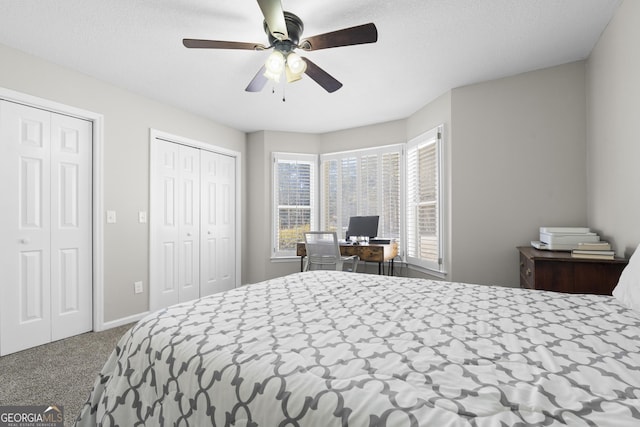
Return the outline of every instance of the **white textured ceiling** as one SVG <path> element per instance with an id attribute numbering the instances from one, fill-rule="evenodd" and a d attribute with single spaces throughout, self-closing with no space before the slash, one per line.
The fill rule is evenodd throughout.
<path id="1" fill-rule="evenodd" d="M 405 118 L 450 89 L 469 84 L 579 60 L 587 57 L 621 0 L 282 0 L 283 8 L 298 15 L 306 25 L 302 38 L 369 22 L 375 22 L 379 34 L 378 43 L 302 53 L 345 85 L 331 95 L 306 76 L 299 82 L 277 86 L 274 94 L 269 85 L 260 93 L 248 93 L 244 90 L 270 52 L 188 49 L 182 46 L 182 38 L 193 38 L 268 43 L 262 27 L 263 18 L 256 0 L 0 0 L 0 43 L 7 45 L 157 100 L 195 113 L 243 131 L 272 130 L 320 133 Z"/>

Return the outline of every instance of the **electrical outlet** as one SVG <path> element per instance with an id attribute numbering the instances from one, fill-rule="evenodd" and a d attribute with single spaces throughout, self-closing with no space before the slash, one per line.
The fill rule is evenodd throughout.
<path id="1" fill-rule="evenodd" d="M 136 281 L 138 282 L 134 282 L 134 293 L 137 294 L 142 293 L 143 291 L 143 282 L 141 281 Z"/>
<path id="2" fill-rule="evenodd" d="M 107 210 L 109 211 L 106 211 L 106 221 L 107 223 L 112 224 L 116 223 L 117 219 L 116 218 L 116 211 L 111 210 Z"/>
<path id="3" fill-rule="evenodd" d="M 138 220 L 139 218 L 139 223 L 146 223 L 147 221 L 147 212 L 145 211 L 139 211 L 139 215 Z"/>

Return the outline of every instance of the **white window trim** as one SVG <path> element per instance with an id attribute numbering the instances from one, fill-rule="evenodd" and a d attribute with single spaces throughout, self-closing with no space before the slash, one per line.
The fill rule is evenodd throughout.
<path id="1" fill-rule="evenodd" d="M 311 229 L 313 230 L 317 227 L 318 221 L 318 206 L 319 202 L 318 187 L 318 166 L 319 164 L 318 155 L 313 154 L 273 152 L 271 162 L 271 260 L 277 261 L 286 259 L 297 258 L 295 251 L 278 251 L 277 246 L 277 231 L 279 225 L 277 179 L 276 166 L 278 161 L 293 161 L 308 162 L 311 166 L 311 210 Z"/>
<path id="2" fill-rule="evenodd" d="M 405 255 L 406 262 L 416 270 L 428 273 L 435 273 L 436 277 L 446 277 L 445 242 L 445 238 L 444 234 L 445 226 L 445 186 L 443 169 L 444 163 L 444 126 L 440 125 L 421 134 L 407 142 L 406 147 L 405 160 L 404 203 L 405 241 L 408 245 L 408 216 L 409 156 L 409 151 L 414 147 L 428 141 L 434 140 L 437 145 L 438 179 L 438 244 L 439 258 L 437 263 L 430 262 L 422 259 L 408 256 L 408 246 Z"/>

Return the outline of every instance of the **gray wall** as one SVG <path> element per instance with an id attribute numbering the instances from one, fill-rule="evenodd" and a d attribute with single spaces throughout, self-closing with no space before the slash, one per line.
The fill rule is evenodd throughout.
<path id="1" fill-rule="evenodd" d="M 328 153 L 367 148 L 402 143 L 406 142 L 406 129 L 405 120 L 399 120 L 367 126 L 327 133 L 320 135 L 320 153 Z"/>
<path id="2" fill-rule="evenodd" d="M 267 131 L 260 131 L 248 135 L 247 145 L 248 159 L 248 224 L 247 228 L 248 238 L 247 258 L 245 267 L 247 283 L 252 283 L 292 273 L 299 270 L 299 259 L 271 261 L 272 197 L 271 164 L 272 152 L 305 153 L 315 154 L 319 152 L 320 142 L 320 136 L 311 134 Z"/>
<path id="3" fill-rule="evenodd" d="M 540 226 L 586 226 L 586 118 L 584 61 L 455 89 L 452 92 L 452 117 L 451 170 L 452 272 L 450 280 L 510 286 L 519 286 L 519 271 L 516 245 L 527 245 L 538 238 Z"/>
<path id="4" fill-rule="evenodd" d="M 618 255 L 630 256 L 640 242 L 640 50 L 637 45 L 640 40 L 640 1 L 624 0 L 594 49 L 587 63 L 588 113 L 588 210 L 589 224 L 612 242 Z"/>
<path id="5" fill-rule="evenodd" d="M 104 115 L 104 209 L 117 211 L 117 224 L 105 224 L 104 235 L 104 321 L 108 322 L 145 312 L 148 308 L 148 224 L 138 224 L 138 210 L 149 211 L 149 129 L 152 128 L 240 152 L 243 160 L 245 156 L 245 134 L 241 132 L 107 84 L 72 70 L 64 68 L 0 44 L 0 86 L 9 89 Z M 146 291 L 137 295 L 133 293 L 133 282 L 142 280 Z M 247 204 L 243 197 L 243 208 Z"/>

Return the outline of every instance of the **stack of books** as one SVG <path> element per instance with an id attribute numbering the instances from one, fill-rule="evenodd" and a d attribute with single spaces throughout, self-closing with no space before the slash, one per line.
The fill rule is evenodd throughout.
<path id="1" fill-rule="evenodd" d="M 593 242 L 578 243 L 576 248 L 572 249 L 571 256 L 577 258 L 600 259 L 614 259 L 615 253 L 612 249 L 610 243 L 603 241 Z"/>

